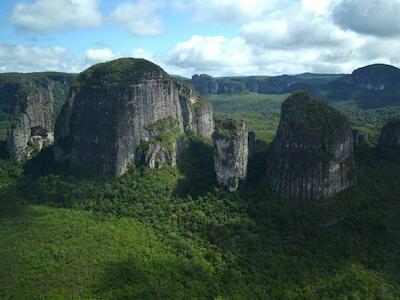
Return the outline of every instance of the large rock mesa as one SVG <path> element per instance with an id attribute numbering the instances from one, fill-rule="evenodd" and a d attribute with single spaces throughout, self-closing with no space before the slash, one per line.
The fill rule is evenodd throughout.
<path id="1" fill-rule="evenodd" d="M 355 182 L 354 171 L 353 137 L 351 128 L 346 118 L 336 110 L 324 103 L 315 100 L 305 92 L 297 92 L 289 97 L 282 105 L 281 119 L 268 161 L 267 171 L 273 189 L 280 194 L 283 198 L 293 202 L 302 203 L 313 201 L 324 201 L 349 187 Z"/>
<path id="2" fill-rule="evenodd" d="M 95 65 L 79 75 L 74 85 L 70 90 L 69 96 L 56 123 L 55 150 L 55 158 L 57 162 L 62 163 L 72 168 L 82 168 L 90 172 L 95 172 L 106 175 L 118 176 L 124 173 L 131 162 L 141 162 L 154 169 L 164 164 L 175 164 L 176 153 L 174 153 L 176 139 L 187 131 L 196 131 L 198 121 L 194 118 L 193 105 L 201 100 L 189 84 L 172 78 L 158 66 L 144 59 L 123 58 L 106 63 Z M 153 128 L 159 128 L 173 123 L 173 127 L 164 132 L 162 127 L 160 132 L 155 132 Z M 212 135 L 208 132 L 204 135 Z"/>

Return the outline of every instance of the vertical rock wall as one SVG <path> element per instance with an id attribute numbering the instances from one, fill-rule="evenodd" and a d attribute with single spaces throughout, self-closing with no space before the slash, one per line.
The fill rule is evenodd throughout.
<path id="1" fill-rule="evenodd" d="M 218 184 L 233 192 L 237 190 L 240 182 L 245 180 L 247 176 L 248 152 L 248 129 L 246 123 L 242 121 L 237 121 L 229 119 L 217 120 L 214 135 L 213 133 L 214 151 L 214 167 Z"/>
<path id="2" fill-rule="evenodd" d="M 289 97 L 282 106 L 281 119 L 268 162 L 267 168 L 273 189 L 280 193 L 282 197 L 290 201 L 301 203 L 312 201 L 323 201 L 350 187 L 355 182 L 354 173 L 353 142 L 352 131 L 345 117 L 333 108 L 324 103 L 315 100 L 305 92 L 298 92 Z"/>
<path id="3" fill-rule="evenodd" d="M 165 144 L 157 139 L 151 129 L 154 124 L 170 124 L 164 120 L 173 120 L 177 123 L 173 133 L 175 139 L 194 127 L 193 106 L 197 99 L 191 86 L 170 78 L 160 67 L 148 61 L 141 59 L 125 58 L 102 64 L 95 65 L 79 75 L 75 85 L 71 90 L 67 101 L 57 121 L 56 127 L 55 158 L 57 162 L 66 164 L 73 168 L 84 168 L 89 171 L 116 176 L 123 174 L 129 164 L 142 159 L 137 153 L 139 147 L 147 143 L 147 166 L 159 165 L 158 161 L 163 162 L 174 161 L 172 152 L 167 159 Z M 168 145 L 175 143 L 170 138 L 167 134 L 162 137 L 169 140 Z M 162 131 L 166 128 L 158 128 Z"/>

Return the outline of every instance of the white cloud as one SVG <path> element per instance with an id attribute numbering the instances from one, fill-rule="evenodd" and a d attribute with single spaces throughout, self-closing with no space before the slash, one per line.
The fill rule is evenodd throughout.
<path id="1" fill-rule="evenodd" d="M 86 50 L 85 54 L 85 58 L 87 63 L 97 63 L 109 61 L 114 59 L 117 58 L 117 55 L 113 53 L 113 51 L 107 48 L 103 48 L 99 49 L 90 49 Z"/>
<path id="2" fill-rule="evenodd" d="M 334 10 L 333 14 L 335 22 L 343 29 L 347 29 L 364 34 L 369 34 L 379 36 L 400 35 L 400 0 L 343 0 Z"/>
<path id="3" fill-rule="evenodd" d="M 159 35 L 163 30 L 163 25 L 161 19 L 155 14 L 160 5 L 158 1 L 145 0 L 141 0 L 137 2 L 125 2 L 121 3 L 114 9 L 110 15 L 110 19 L 114 22 L 124 27 L 129 30 L 132 34 L 142 36 Z"/>
<path id="4" fill-rule="evenodd" d="M 233 75 L 239 72 L 243 72 L 245 70 L 251 71 L 252 65 L 250 60 L 252 56 L 249 49 L 241 38 L 228 39 L 222 36 L 200 36 L 196 35 L 184 42 L 178 43 L 169 55 L 166 63 L 169 65 L 180 68 L 188 73 L 190 71 L 194 73 L 211 72 L 218 75 L 224 73 L 229 72 Z"/>
<path id="5" fill-rule="evenodd" d="M 245 0 L 247 1 L 239 0 L 192 0 L 191 8 L 194 12 L 196 19 L 200 21 L 228 22 L 252 19 L 262 16 L 265 12 L 274 8 L 280 3 L 280 5 L 284 5 L 285 0 L 281 1 L 275 0 Z"/>
<path id="6" fill-rule="evenodd" d="M 25 31 L 31 31 L 39 33 L 48 33 L 63 30 L 68 30 L 82 28 L 90 28 L 100 26 L 101 22 L 101 15 L 98 9 L 98 4 L 97 0 L 38 0 L 32 4 L 26 3 L 18 3 L 14 8 L 10 18 L 10 21 L 18 28 Z"/>
<path id="7" fill-rule="evenodd" d="M 0 72 L 22 72 L 45 71 L 53 71 L 76 72 L 80 70 L 80 62 L 73 57 L 68 49 L 60 47 L 45 48 L 32 46 L 5 44 L 0 44 Z"/>
<path id="8" fill-rule="evenodd" d="M 137 48 L 132 51 L 132 56 L 135 58 L 141 58 L 152 61 L 152 62 L 156 62 L 157 59 L 155 58 L 154 54 L 145 50 L 141 48 Z"/>
<path id="9" fill-rule="evenodd" d="M 304 0 L 301 2 L 292 4 L 286 7 L 286 9 L 270 13 L 265 17 L 263 21 L 255 21 L 244 25 L 241 30 L 241 36 L 245 39 L 247 43 L 269 49 L 305 48 L 338 47 L 342 46 L 350 41 L 354 41 L 357 35 L 350 32 L 345 32 L 333 24 L 327 16 L 328 12 L 328 8 L 331 0 L 327 0 L 319 2 Z"/>

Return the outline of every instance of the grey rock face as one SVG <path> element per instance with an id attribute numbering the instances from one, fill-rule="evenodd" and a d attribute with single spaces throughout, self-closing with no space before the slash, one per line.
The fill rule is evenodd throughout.
<path id="1" fill-rule="evenodd" d="M 152 131 L 154 124 L 169 124 L 172 119 L 176 124 L 177 137 L 193 127 L 193 105 L 197 99 L 190 91 L 190 87 L 173 80 L 157 65 L 142 59 L 130 59 L 126 58 L 107 63 L 95 65 L 79 75 L 76 84 L 71 88 L 69 96 L 56 123 L 55 150 L 55 158 L 57 162 L 66 164 L 73 168 L 84 168 L 89 171 L 116 176 L 123 174 L 127 169 L 128 164 L 140 160 L 137 154 L 138 147 L 148 142 L 147 154 L 147 164 L 151 167 L 167 162 L 172 162 L 173 153 L 166 154 L 166 145 L 154 139 L 157 134 Z M 176 141 L 168 141 L 169 146 Z"/>
<path id="2" fill-rule="evenodd" d="M 218 184 L 226 188 L 231 192 L 237 191 L 240 181 L 245 181 L 247 175 L 248 153 L 248 129 L 246 123 L 242 121 L 237 121 L 229 119 L 217 120 L 215 131 L 213 135 L 214 149 L 214 167 Z"/>
<path id="3" fill-rule="evenodd" d="M 267 171 L 270 178 L 272 187 L 284 198 L 290 201 L 301 203 L 313 201 L 323 201 L 350 187 L 355 181 L 354 175 L 353 140 L 352 131 L 345 117 L 337 111 L 324 103 L 315 100 L 305 92 L 298 92 L 289 97 L 282 106 L 281 119 L 268 162 Z"/>
<path id="4" fill-rule="evenodd" d="M 397 153 L 398 155 L 400 152 L 400 120 L 393 120 L 388 122 L 387 122 L 385 126 L 382 128 L 379 140 L 379 142 L 378 146 L 381 151 L 386 152 L 393 152 L 393 154 Z"/>
<path id="5" fill-rule="evenodd" d="M 52 126 L 53 110 L 53 96 L 50 88 L 36 90 L 34 88 L 28 90 L 28 94 L 22 93 L 17 96 L 18 104 L 14 106 L 14 122 L 12 128 L 9 129 L 8 134 L 7 146 L 11 160 L 20 161 L 31 158 L 41 151 L 42 148 L 53 143 L 53 130 Z"/>
<path id="6" fill-rule="evenodd" d="M 167 147 L 163 145 L 158 143 L 153 143 L 155 144 L 150 144 L 145 154 L 144 161 L 145 166 L 146 166 L 151 169 L 158 169 L 162 167 L 162 165 L 168 165 L 175 166 L 176 164 L 176 143 L 173 144 L 173 148 L 171 152 Z"/>
<path id="7" fill-rule="evenodd" d="M 214 126 L 213 113 L 211 105 L 208 101 L 200 100 L 198 102 L 194 103 L 193 108 L 194 112 L 194 116 L 193 131 L 199 135 L 206 137 L 211 138 L 214 130 Z"/>

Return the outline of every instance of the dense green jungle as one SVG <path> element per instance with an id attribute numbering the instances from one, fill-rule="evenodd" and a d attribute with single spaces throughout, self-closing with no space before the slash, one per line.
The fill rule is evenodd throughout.
<path id="1" fill-rule="evenodd" d="M 300 299 L 400 299 L 400 157 L 385 157 L 376 147 L 380 130 L 387 120 L 400 116 L 400 104 L 363 105 L 356 99 L 328 99 L 329 104 L 343 112 L 349 119 L 352 126 L 368 134 L 371 144 L 355 149 L 357 184 L 328 203 L 301 206 L 284 201 L 270 189 L 265 169 L 270 147 L 279 122 L 281 104 L 289 94 L 267 94 L 246 92 L 234 94 L 208 94 L 216 117 L 225 116 L 245 120 L 256 134 L 256 150 L 249 162 L 248 181 L 234 194 L 216 186 L 212 157 L 213 147 L 210 139 L 188 136 L 189 147 L 177 168 L 165 167 L 158 170 L 150 170 L 138 165 L 132 165 L 126 174 L 118 178 L 96 177 L 65 171 L 54 166 L 52 147 L 47 148 L 33 159 L 24 163 L 15 163 L 8 160 L 6 150 L 6 130 L 12 122 L 12 116 L 0 113 L 0 284 L 0 299 Z"/>

